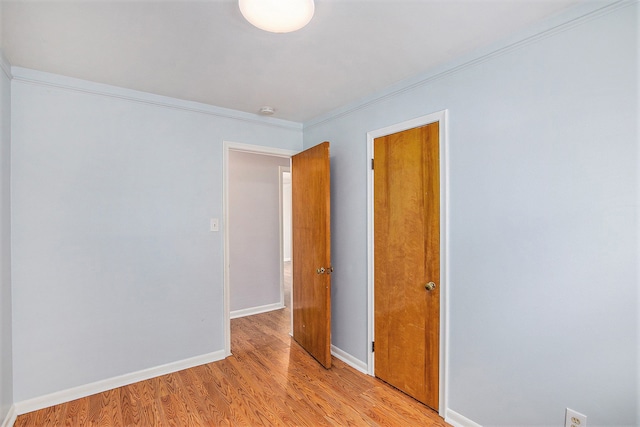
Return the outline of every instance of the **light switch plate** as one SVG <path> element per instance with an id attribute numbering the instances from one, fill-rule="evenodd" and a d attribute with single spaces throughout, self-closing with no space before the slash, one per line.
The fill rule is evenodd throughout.
<path id="1" fill-rule="evenodd" d="M 210 223 L 210 231 L 214 232 L 218 232 L 219 230 L 219 219 L 217 218 L 211 218 Z"/>

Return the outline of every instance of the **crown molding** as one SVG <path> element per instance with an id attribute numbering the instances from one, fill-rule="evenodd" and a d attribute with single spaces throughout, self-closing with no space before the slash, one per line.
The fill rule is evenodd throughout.
<path id="1" fill-rule="evenodd" d="M 479 49 L 450 62 L 413 77 L 408 78 L 356 101 L 305 122 L 302 127 L 307 130 L 325 123 L 367 108 L 373 105 L 444 78 L 500 56 L 573 28 L 622 8 L 637 4 L 639 0 L 603 0 L 588 2 L 571 8 L 546 19 L 515 35 L 495 43 L 485 48 Z"/>
<path id="2" fill-rule="evenodd" d="M 4 73 L 9 79 L 13 78 L 11 69 L 11 65 L 7 58 L 6 57 L 3 50 L 1 48 L 0 51 L 0 67 Z"/>
<path id="3" fill-rule="evenodd" d="M 257 115 L 207 104 L 164 96 L 75 78 L 26 68 L 13 66 L 10 69 L 14 82 L 51 87 L 59 89 L 119 99 L 127 101 L 174 109 L 200 113 L 221 118 L 236 120 L 262 125 L 301 131 L 303 127 L 301 123 L 274 118 L 257 116 Z"/>

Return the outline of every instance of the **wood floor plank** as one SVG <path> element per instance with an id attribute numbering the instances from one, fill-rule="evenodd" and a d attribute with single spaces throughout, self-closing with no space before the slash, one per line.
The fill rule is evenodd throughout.
<path id="1" fill-rule="evenodd" d="M 163 415 L 161 411 L 161 406 L 158 399 L 154 399 L 146 404 L 141 406 L 140 411 L 140 426 L 162 426 L 166 425 Z"/>
<path id="2" fill-rule="evenodd" d="M 274 382 L 268 381 L 261 384 L 259 388 L 251 385 L 255 379 L 261 372 L 255 369 L 249 364 L 242 364 L 234 357 L 230 357 L 228 362 L 235 370 L 237 378 L 241 381 L 241 386 L 247 388 L 251 393 L 250 397 L 258 402 L 263 407 L 271 409 L 266 415 L 270 417 L 273 425 L 300 425 L 302 422 L 292 410 L 288 406 L 280 404 L 282 398 L 286 398 L 286 393 L 284 389 Z"/>
<path id="3" fill-rule="evenodd" d="M 18 416 L 14 427 L 32 427 L 136 426 L 151 427 L 178 426 L 303 426 L 408 426 L 445 427 L 449 426 L 431 409 L 381 381 L 357 371 L 338 359 L 333 358 L 331 370 L 324 369 L 290 337 L 290 311 L 285 309 L 243 318 L 233 319 L 231 323 L 233 355 L 224 360 L 165 375 L 30 413 Z"/>
<path id="4" fill-rule="evenodd" d="M 121 388 L 121 405 L 122 421 L 125 426 L 130 426 L 141 425 L 142 421 L 141 406 L 138 404 L 141 400 L 140 394 L 141 386 L 139 382 L 126 387 Z"/>

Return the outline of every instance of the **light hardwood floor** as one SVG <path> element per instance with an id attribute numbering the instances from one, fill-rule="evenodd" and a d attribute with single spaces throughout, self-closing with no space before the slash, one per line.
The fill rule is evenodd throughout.
<path id="1" fill-rule="evenodd" d="M 14 426 L 288 426 L 353 426 L 368 425 L 401 426 L 448 426 L 435 412 L 379 380 L 358 372 L 339 360 L 333 358 L 333 367 L 327 371 L 289 337 L 290 323 L 289 308 L 277 311 L 231 320 L 233 355 L 227 359 L 144 381 L 31 413 L 19 416 Z"/>

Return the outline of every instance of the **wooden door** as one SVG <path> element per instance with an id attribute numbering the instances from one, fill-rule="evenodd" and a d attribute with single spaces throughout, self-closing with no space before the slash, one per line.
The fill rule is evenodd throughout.
<path id="1" fill-rule="evenodd" d="M 375 375 L 437 411 L 439 394 L 440 242 L 439 128 L 438 122 L 374 139 L 374 239 Z M 435 283 L 435 290 L 426 290 L 428 282 Z"/>
<path id="2" fill-rule="evenodd" d="M 330 336 L 331 332 L 331 272 L 330 239 L 330 179 L 329 142 L 324 142 L 292 157 L 291 168 L 292 190 L 292 225 L 293 281 L 292 285 L 293 299 L 293 338 L 326 368 L 331 368 Z"/>

